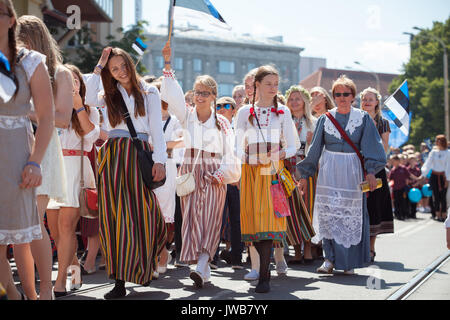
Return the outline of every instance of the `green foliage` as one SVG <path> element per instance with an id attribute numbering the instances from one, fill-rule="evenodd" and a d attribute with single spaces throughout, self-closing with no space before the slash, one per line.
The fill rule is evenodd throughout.
<path id="1" fill-rule="evenodd" d="M 422 31 L 414 37 L 411 43 L 411 56 L 410 60 L 404 67 L 404 73 L 394 80 L 389 87 L 390 92 L 394 92 L 406 78 L 408 83 L 410 98 L 410 109 L 413 115 L 411 122 L 410 135 L 410 139 L 408 143 L 419 145 L 425 138 L 434 138 L 437 134 L 441 134 L 445 133 L 445 124 L 444 120 L 445 116 L 444 100 L 443 59 L 444 50 L 441 44 L 437 41 L 433 39 L 431 35 L 442 39 L 447 46 L 447 52 L 449 52 L 450 46 L 450 18 L 443 22 L 434 22 L 433 29 Z"/>
<path id="2" fill-rule="evenodd" d="M 92 40 L 94 32 L 86 26 L 84 27 L 74 36 L 73 40 L 77 42 L 76 51 L 75 55 L 70 49 L 63 50 L 64 61 L 78 66 L 83 73 L 89 73 L 93 71 L 101 55 L 103 48 L 107 46 L 118 47 L 126 51 L 131 55 L 135 62 L 137 62 L 139 57 L 132 47 L 132 45 L 137 37 L 140 37 L 145 43 L 148 39 L 144 36 L 145 26 L 149 25 L 147 21 L 139 21 L 137 24 L 133 25 L 126 31 L 122 28 L 117 29 L 118 33 L 124 36 L 120 39 L 115 39 L 115 36 L 110 35 L 106 38 L 107 42 L 106 46 Z M 145 74 L 148 72 L 143 63 L 139 63 L 136 68 L 139 74 Z"/>

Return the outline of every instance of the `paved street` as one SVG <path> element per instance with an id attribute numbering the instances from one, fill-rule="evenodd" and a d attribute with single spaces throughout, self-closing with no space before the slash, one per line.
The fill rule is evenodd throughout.
<path id="1" fill-rule="evenodd" d="M 241 300 L 296 300 L 300 299 L 315 300 L 384 300 L 393 294 L 438 258 L 447 252 L 444 224 L 430 219 L 430 214 L 418 214 L 418 220 L 395 221 L 395 234 L 379 236 L 376 246 L 376 262 L 369 267 L 355 270 L 357 275 L 349 276 L 336 271 L 334 275 L 318 275 L 315 270 L 322 262 L 318 261 L 311 265 L 301 265 L 289 268 L 287 276 L 278 276 L 272 264 L 271 292 L 267 294 L 254 293 L 255 282 L 248 282 L 242 279 L 251 267 L 246 264 L 244 270 L 234 270 L 221 261 L 218 269 L 212 271 L 212 281 L 200 290 L 195 288 L 189 276 L 189 268 L 176 268 L 171 264 L 166 274 L 151 283 L 149 288 L 127 283 L 127 296 L 123 300 L 226 300 L 230 299 Z M 416 291 L 409 299 L 450 299 L 450 262 L 437 271 L 421 289 Z M 113 287 L 113 282 L 108 280 L 104 271 L 99 271 L 95 274 L 83 277 L 83 285 L 81 289 L 59 300 L 90 300 L 103 299 L 103 295 Z M 52 278 L 56 279 L 56 263 Z M 293 249 L 289 254 L 293 257 Z"/>

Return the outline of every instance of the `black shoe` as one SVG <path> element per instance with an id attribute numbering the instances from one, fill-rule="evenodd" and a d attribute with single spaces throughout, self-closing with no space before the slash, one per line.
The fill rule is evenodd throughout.
<path id="1" fill-rule="evenodd" d="M 240 270 L 244 269 L 243 263 L 240 261 L 239 261 L 235 263 L 232 263 L 232 269 L 236 269 Z"/>
<path id="2" fill-rule="evenodd" d="M 312 258 L 310 259 L 304 258 L 303 261 L 305 265 L 309 265 L 313 263 L 314 261 L 314 259 Z"/>
<path id="3" fill-rule="evenodd" d="M 230 251 L 225 249 L 226 250 L 222 250 L 219 255 L 220 259 L 224 260 L 227 264 L 232 264 L 232 260 L 231 253 Z"/>
<path id="4" fill-rule="evenodd" d="M 121 298 L 126 296 L 126 291 L 124 287 L 117 287 L 115 286 L 112 290 L 104 295 L 104 299 L 107 300 L 109 300 Z"/>
<path id="5" fill-rule="evenodd" d="M 255 292 L 258 293 L 268 293 L 270 290 L 270 285 L 268 280 L 261 280 L 263 281 L 259 281 L 255 289 Z"/>
<path id="6" fill-rule="evenodd" d="M 194 282 L 196 287 L 198 288 L 202 288 L 204 283 L 204 281 L 201 274 L 199 272 L 195 271 L 191 271 L 190 276 L 190 277 Z"/>
<path id="7" fill-rule="evenodd" d="M 373 263 L 375 259 L 376 253 L 375 251 L 370 250 L 370 262 Z"/>
<path id="8" fill-rule="evenodd" d="M 55 298 L 58 298 L 63 297 L 67 295 L 67 291 L 66 290 L 61 292 L 53 290 L 53 291 Z"/>

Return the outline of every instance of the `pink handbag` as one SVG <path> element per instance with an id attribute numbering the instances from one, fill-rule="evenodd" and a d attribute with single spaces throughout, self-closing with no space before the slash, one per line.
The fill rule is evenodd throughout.
<path id="1" fill-rule="evenodd" d="M 274 180 L 273 182 L 272 180 L 272 185 L 270 186 L 270 190 L 272 199 L 273 207 L 275 214 L 278 218 L 287 217 L 291 215 L 290 209 L 283 186 L 279 182 L 279 180 Z"/>

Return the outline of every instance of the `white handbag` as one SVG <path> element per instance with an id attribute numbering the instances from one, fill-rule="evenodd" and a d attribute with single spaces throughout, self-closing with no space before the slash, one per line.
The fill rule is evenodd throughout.
<path id="1" fill-rule="evenodd" d="M 176 192 L 179 197 L 187 196 L 195 190 L 195 183 L 194 174 L 195 166 L 199 157 L 199 155 L 203 151 L 199 150 L 193 165 L 192 171 L 186 174 L 176 177 Z"/>

